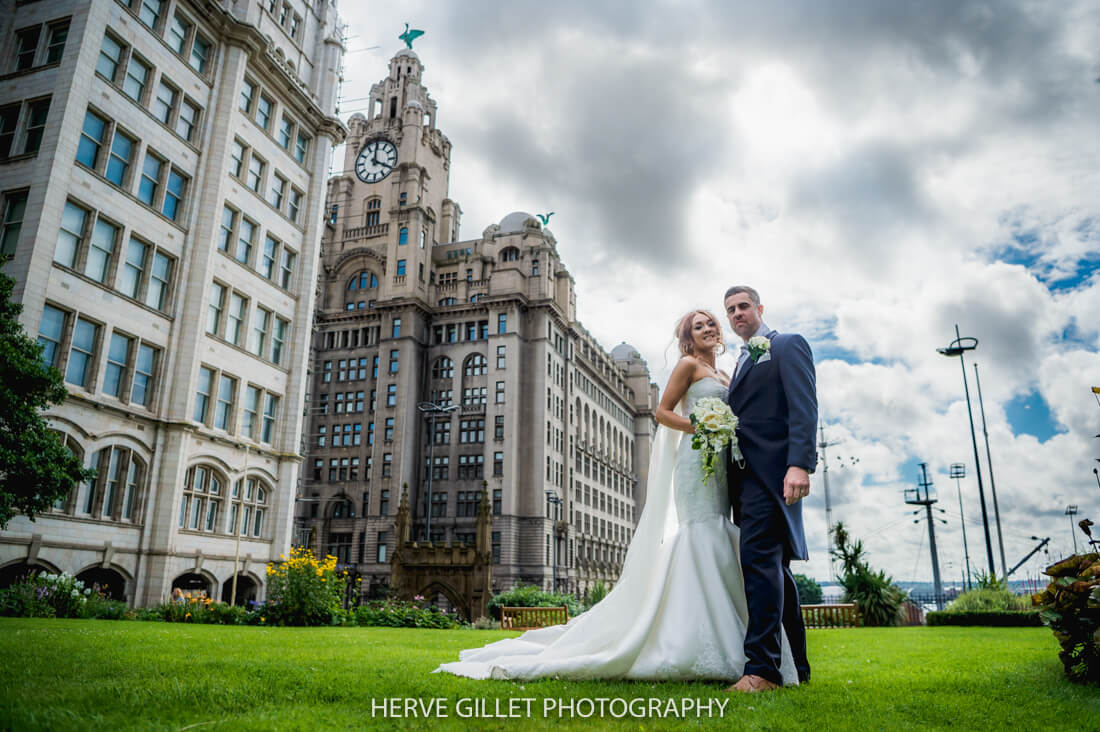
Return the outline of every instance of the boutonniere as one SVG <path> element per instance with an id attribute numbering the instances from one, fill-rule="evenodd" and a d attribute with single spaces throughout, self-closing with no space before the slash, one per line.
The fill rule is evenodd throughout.
<path id="1" fill-rule="evenodd" d="M 770 352 L 770 341 L 767 337 L 758 335 L 750 338 L 747 343 L 749 355 L 752 359 L 754 364 L 758 362 L 761 357 Z"/>

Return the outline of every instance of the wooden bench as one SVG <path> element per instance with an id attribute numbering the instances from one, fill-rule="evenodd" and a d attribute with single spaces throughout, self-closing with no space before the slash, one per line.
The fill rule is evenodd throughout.
<path id="1" fill-rule="evenodd" d="M 857 607 L 854 603 L 844 603 L 842 604 L 828 604 L 806 605 L 801 606 L 803 621 L 806 628 L 834 628 L 859 627 L 859 615 Z"/>
<path id="2" fill-rule="evenodd" d="M 501 607 L 501 630 L 528 630 L 567 623 L 569 619 L 568 606 L 555 606 L 553 607 Z"/>

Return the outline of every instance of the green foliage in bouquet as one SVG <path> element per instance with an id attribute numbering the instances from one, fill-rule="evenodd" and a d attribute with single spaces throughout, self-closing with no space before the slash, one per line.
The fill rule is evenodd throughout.
<path id="1" fill-rule="evenodd" d="M 1062 649 L 1059 654 L 1068 677 L 1075 682 L 1100 684 L 1100 552 L 1072 556 L 1047 568 L 1044 573 L 1053 579 L 1044 591 L 1033 595 L 1032 601 L 1039 610 L 1043 622 L 1051 628 Z"/>
<path id="2" fill-rule="evenodd" d="M 500 607 L 556 607 L 567 606 L 570 617 L 574 617 L 582 612 L 582 606 L 572 594 L 558 594 L 545 591 L 533 585 L 522 585 L 494 596 L 488 603 L 488 609 L 493 618 L 499 621 L 501 616 Z"/>
<path id="3" fill-rule="evenodd" d="M 841 573 L 837 578 L 844 590 L 842 601 L 857 604 L 861 623 L 866 626 L 893 626 L 900 623 L 902 608 L 906 595 L 884 571 L 875 571 L 865 562 L 862 542 L 851 538 L 841 523 L 837 523 L 833 528 L 835 547 L 830 553 L 841 563 Z"/>

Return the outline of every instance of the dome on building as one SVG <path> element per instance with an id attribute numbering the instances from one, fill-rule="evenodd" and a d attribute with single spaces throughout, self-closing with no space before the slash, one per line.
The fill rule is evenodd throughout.
<path id="1" fill-rule="evenodd" d="M 401 48 L 394 56 L 394 58 L 403 57 L 411 57 L 415 59 L 419 62 L 419 57 L 412 49 L 408 48 Z"/>
<path id="2" fill-rule="evenodd" d="M 641 360 L 641 354 L 635 347 L 625 342 L 623 342 L 613 348 L 611 352 L 611 356 L 613 360 L 620 361 Z"/>
<path id="3" fill-rule="evenodd" d="M 350 116 L 349 121 L 349 125 L 352 121 L 359 120 L 365 122 L 367 121 L 365 116 L 359 112 L 355 112 Z"/>
<path id="4" fill-rule="evenodd" d="M 534 216 L 528 213 L 520 211 L 516 211 L 509 214 L 501 220 L 499 226 L 500 227 L 499 234 L 505 234 L 519 232 L 525 231 L 526 222 L 531 219 L 537 220 Z"/>

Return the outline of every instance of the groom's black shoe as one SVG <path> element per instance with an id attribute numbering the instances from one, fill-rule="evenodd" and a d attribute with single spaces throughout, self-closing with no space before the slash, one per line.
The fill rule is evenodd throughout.
<path id="1" fill-rule="evenodd" d="M 799 684 L 806 684 L 810 682 L 811 673 L 809 669 L 797 669 L 797 675 Z"/>

